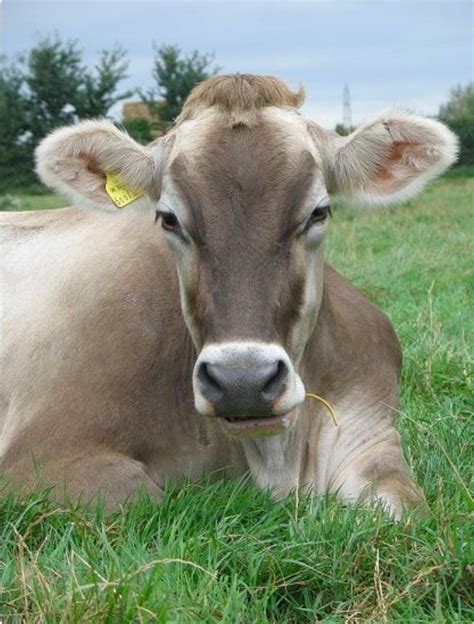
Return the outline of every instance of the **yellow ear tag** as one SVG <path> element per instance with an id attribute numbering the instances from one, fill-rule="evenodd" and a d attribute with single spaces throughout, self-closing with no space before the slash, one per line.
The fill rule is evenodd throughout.
<path id="1" fill-rule="evenodd" d="M 114 171 L 109 171 L 105 173 L 106 179 L 105 190 L 113 202 L 118 208 L 122 208 L 144 195 L 143 190 L 133 191 L 126 187 Z"/>

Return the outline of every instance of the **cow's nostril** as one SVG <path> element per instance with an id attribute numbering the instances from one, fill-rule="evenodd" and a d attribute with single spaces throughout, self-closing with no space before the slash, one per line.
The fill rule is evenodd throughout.
<path id="1" fill-rule="evenodd" d="M 267 401 L 274 401 L 281 393 L 285 381 L 288 375 L 288 368 L 286 364 L 283 360 L 279 360 L 274 366 L 273 369 L 262 390 L 262 396 Z"/>
<path id="2" fill-rule="evenodd" d="M 217 378 L 217 375 L 213 374 L 213 367 L 209 364 L 205 362 L 202 362 L 199 367 L 197 375 L 199 380 L 205 389 L 206 396 L 212 401 L 217 401 L 221 399 L 225 393 L 225 390 L 219 382 Z"/>

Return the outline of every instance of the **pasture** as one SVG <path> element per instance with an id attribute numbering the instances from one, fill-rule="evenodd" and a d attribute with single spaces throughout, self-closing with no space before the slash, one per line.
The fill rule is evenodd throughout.
<path id="1" fill-rule="evenodd" d="M 352 622 L 472 622 L 474 617 L 471 588 L 474 576 L 472 496 L 469 491 L 473 456 L 472 403 L 469 385 L 472 347 L 472 259 L 469 255 L 469 241 L 472 237 L 473 171 L 458 169 L 435 182 L 416 199 L 391 210 L 366 212 L 343 205 L 336 206 L 326 249 L 329 261 L 390 315 L 402 344 L 404 363 L 398 429 L 402 433 L 407 461 L 426 494 L 431 512 L 427 517 L 406 516 L 400 523 L 391 522 L 381 511 L 343 508 L 331 497 L 312 499 L 295 495 L 275 504 L 268 495 L 239 482 L 189 484 L 178 492 L 171 487 L 161 505 L 144 498 L 107 517 L 100 509 L 86 510 L 52 504 L 44 491 L 23 500 L 10 495 L 0 503 L 0 621 L 7 622 L 211 622 L 241 623 Z M 22 209 L 58 207 L 63 201 L 55 196 L 19 196 Z"/>

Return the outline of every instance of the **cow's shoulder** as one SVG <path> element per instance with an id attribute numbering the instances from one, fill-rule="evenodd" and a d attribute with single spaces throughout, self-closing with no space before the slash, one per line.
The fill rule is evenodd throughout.
<path id="1" fill-rule="evenodd" d="M 382 356 L 393 357 L 396 363 L 401 359 L 399 343 L 391 321 L 385 312 L 373 303 L 348 280 L 332 267 L 326 263 L 324 277 L 324 286 L 326 302 L 334 333 L 340 332 L 347 340 L 347 346 L 352 350 L 361 352 L 365 350 L 374 352 Z"/>
<path id="2" fill-rule="evenodd" d="M 91 357 L 91 350 L 95 349 L 98 358 L 111 344 L 116 351 L 123 344 L 125 335 L 137 349 L 153 351 L 156 347 L 156 340 L 164 341 L 170 332 L 169 325 L 184 331 L 179 308 L 179 293 L 174 269 L 159 226 L 154 224 L 154 214 L 130 210 L 114 214 L 94 213 L 76 207 L 35 213 L 21 213 L 2 219 L 7 244 L 2 245 L 1 271 L 2 281 L 2 321 L 6 338 L 2 354 L 10 344 L 10 352 L 23 353 L 28 362 L 28 350 L 35 351 L 37 345 L 63 337 L 63 344 Z"/>
<path id="3" fill-rule="evenodd" d="M 317 325 L 309 352 L 310 367 L 320 369 L 330 385 L 341 382 L 345 387 L 375 384 L 382 386 L 395 384 L 400 372 L 402 359 L 400 345 L 391 321 L 383 311 L 367 299 L 360 291 L 328 264 L 325 265 L 323 298 Z"/>
<path id="4" fill-rule="evenodd" d="M 91 213 L 74 206 L 64 207 L 66 208 L 57 209 L 22 211 L 0 211 L 0 235 L 3 241 L 7 242 L 11 240 L 18 242 L 19 239 L 26 239 L 37 234 L 58 229 L 70 229 L 73 224 L 86 220 L 91 217 Z"/>
<path id="5" fill-rule="evenodd" d="M 346 315 L 348 322 L 354 321 L 354 330 L 361 327 L 357 321 L 362 319 L 372 327 L 377 327 L 384 332 L 390 332 L 392 325 L 384 311 L 372 302 L 357 288 L 345 277 L 338 272 L 330 265 L 326 262 L 324 270 L 324 290 L 331 307 L 337 310 L 342 314 Z"/>
<path id="6" fill-rule="evenodd" d="M 27 456 L 29 447 L 34 447 L 38 457 L 49 456 L 50 448 L 77 449 L 86 440 L 99 440 L 122 452 L 121 443 L 144 450 L 152 434 L 158 412 L 163 419 L 175 417 L 181 404 L 191 405 L 188 394 L 182 390 L 183 398 L 176 399 L 176 388 L 188 390 L 192 352 L 188 346 L 186 330 L 180 311 L 178 282 L 159 224 L 154 223 L 154 214 L 131 210 L 108 214 L 68 208 L 55 211 L 10 215 L 2 220 L 9 230 L 8 244 L 2 246 L 1 283 L 3 311 L 1 317 L 3 343 L 0 350 L 0 412 L 5 401 L 4 416 L 0 413 L 0 457 L 9 448 L 14 460 Z"/>
<path id="7" fill-rule="evenodd" d="M 0 212 L 0 239 L 2 243 L 3 268 L 15 270 L 17 276 L 48 272 L 50 278 L 60 278 L 62 273 L 68 272 L 71 281 L 75 276 L 90 269 L 91 263 L 95 265 L 94 275 L 90 275 L 91 279 L 103 277 L 101 271 L 110 272 L 113 266 L 114 273 L 121 272 L 121 282 L 128 277 L 135 278 L 137 272 L 145 273 L 153 267 L 163 273 L 163 269 L 170 268 L 169 254 L 159 229 L 154 221 L 154 211 L 131 210 L 117 211 L 117 213 L 95 212 L 72 206 L 60 209 L 24 212 Z M 54 279 L 48 279 L 49 284 L 54 284 Z"/>

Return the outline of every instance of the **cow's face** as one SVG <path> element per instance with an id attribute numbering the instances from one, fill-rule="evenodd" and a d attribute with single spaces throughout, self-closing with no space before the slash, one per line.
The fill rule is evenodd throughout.
<path id="1" fill-rule="evenodd" d="M 136 203 L 158 215 L 155 226 L 162 229 L 176 266 L 180 286 L 183 315 L 199 354 L 193 376 L 196 408 L 203 414 L 218 417 L 227 430 L 236 435 L 275 434 L 294 424 L 305 393 L 298 371 L 303 352 L 316 325 L 322 295 L 323 243 L 329 220 L 329 195 L 340 194 L 372 203 L 386 204 L 409 198 L 454 161 L 457 149 L 455 136 L 438 122 L 395 112 L 381 116 L 344 138 L 306 121 L 291 107 L 297 99 L 277 79 L 246 76 L 217 77 L 199 86 L 194 97 L 194 114 L 182 118 L 169 136 L 148 147 L 140 146 L 110 123 L 90 121 L 56 131 L 37 150 L 37 170 L 44 182 L 86 207 L 117 211 L 104 185 L 106 172 L 114 171 L 126 186 L 145 191 L 145 199 Z M 236 112 L 244 110 L 253 113 L 239 123 Z"/>
<path id="2" fill-rule="evenodd" d="M 330 202 L 323 175 L 321 159 L 304 120 L 294 112 L 270 108 L 262 112 L 258 123 L 250 125 L 228 123 L 218 114 L 183 123 L 177 133 L 164 175 L 162 192 L 158 207 L 159 222 L 175 259 L 180 285 L 183 314 L 199 355 L 194 371 L 194 388 L 196 407 L 201 413 L 221 417 L 225 428 L 234 432 L 270 433 L 290 425 L 304 396 L 304 388 L 297 371 L 304 348 L 314 328 L 322 295 L 323 243 L 329 220 Z"/>

